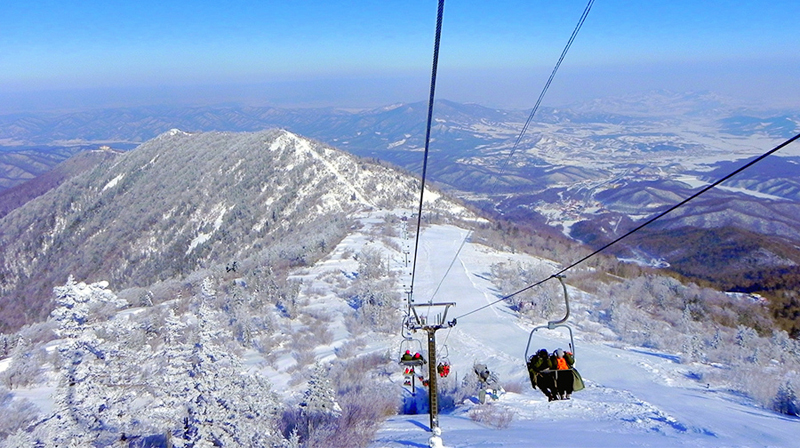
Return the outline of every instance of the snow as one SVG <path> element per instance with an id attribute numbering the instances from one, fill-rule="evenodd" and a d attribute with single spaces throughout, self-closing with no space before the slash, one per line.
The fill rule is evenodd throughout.
<path id="1" fill-rule="evenodd" d="M 742 446 L 794 447 L 800 430 L 800 420 L 761 409 L 745 398 L 723 389 L 713 388 L 695 379 L 692 370 L 699 366 L 680 364 L 676 356 L 632 347 L 617 348 L 602 342 L 590 342 L 582 338 L 582 329 L 590 327 L 581 313 L 576 311 L 572 320 L 576 337 L 576 365 L 588 386 L 567 401 L 548 402 L 542 393 L 530 387 L 523 359 L 531 325 L 520 319 L 502 303 L 459 319 L 449 335 L 444 330 L 436 334 L 440 341 L 446 338 L 450 360 L 458 376 L 470 375 L 473 361 L 485 362 L 503 383 L 522 382 L 522 392 L 503 394 L 497 402 L 481 405 L 471 402 L 439 416 L 444 446 L 494 447 L 567 446 L 594 447 L 656 446 L 697 447 Z M 502 254 L 468 242 L 439 291 L 436 301 L 453 301 L 457 303 L 453 316 L 465 314 L 497 299 L 497 293 L 487 274 L 492 263 L 511 258 L 541 263 L 551 262 L 521 255 Z M 418 296 L 427 299 L 448 267 L 464 235 L 464 230 L 451 226 L 433 226 L 424 230 L 420 240 L 420 258 L 418 262 Z M 386 422 L 372 446 L 377 447 L 429 446 L 428 414 L 394 416 Z M 479 406 L 492 406 L 512 412 L 514 417 L 507 429 L 495 429 L 471 420 L 469 410 Z M 546 334 L 535 332 L 531 349 L 567 347 L 564 334 L 553 331 Z"/>
<path id="2" fill-rule="evenodd" d="M 785 201 L 785 198 L 744 188 L 736 187 L 731 187 L 720 185 L 715 188 L 731 192 L 740 193 L 763 199 L 767 199 Z M 677 181 L 683 182 L 689 185 L 693 188 L 698 188 L 705 187 L 711 183 L 709 182 L 703 181 L 694 176 L 688 175 L 683 175 L 676 178 Z"/>
<path id="3" fill-rule="evenodd" d="M 401 140 L 388 144 L 387 149 L 392 149 L 401 146 L 406 143 L 407 140 L 405 139 L 401 139 Z"/>
<path id="4" fill-rule="evenodd" d="M 472 374 L 473 363 L 485 363 L 509 392 L 482 406 L 474 397 L 439 416 L 441 436 L 430 433 L 428 414 L 391 416 L 382 426 L 370 447 L 533 447 L 795 447 L 800 420 L 765 410 L 743 396 L 699 380 L 710 370 L 724 375 L 725 366 L 681 363 L 679 356 L 638 347 L 619 346 L 610 329 L 588 319 L 586 311 L 592 299 L 590 294 L 569 287 L 574 302 L 569 322 L 575 333 L 576 365 L 586 384 L 586 389 L 575 393 L 569 401 L 549 402 L 540 391 L 531 389 L 523 361 L 531 328 L 545 323 L 522 319 L 503 302 L 476 312 L 471 312 L 497 300 L 500 294 L 491 279 L 491 265 L 502 262 L 528 263 L 556 271 L 556 262 L 517 253 L 502 252 L 468 241 L 454 258 L 469 231 L 452 225 L 431 225 L 422 229 L 414 292 L 415 303 L 456 302 L 447 319 L 458 318 L 456 326 L 436 333 L 440 354 L 446 353 L 452 365 L 452 376 L 457 382 Z M 404 252 L 413 248 L 413 239 L 407 238 L 399 220 L 394 249 L 372 233 L 383 222 L 386 215 L 411 216 L 411 210 L 368 211 L 354 217 L 364 224 L 341 241 L 329 255 L 312 266 L 296 272 L 291 278 L 302 282 L 301 297 L 309 298 L 308 305 L 331 314 L 332 342 L 313 349 L 318 362 L 335 358 L 335 350 L 358 336 L 366 342 L 361 352 L 399 353 L 401 336 L 389 337 L 376 333 L 350 335 L 343 320 L 350 307 L 337 295 L 336 286 L 329 281 L 332 275 L 347 276 L 358 270 L 358 263 L 352 256 L 371 246 L 390 259 L 389 268 L 399 273 L 398 286 L 410 283 L 410 268 L 405 267 Z M 288 348 L 272 363 L 265 363 L 262 355 L 251 349 L 244 353 L 243 369 L 262 372 L 284 398 L 297 395 L 306 386 L 292 382 L 291 370 L 297 363 Z M 530 350 L 568 348 L 568 335 L 559 329 L 534 332 Z M 13 390 L 16 398 L 30 400 L 47 413 L 53 408 L 51 396 L 53 385 Z M 481 412 L 512 417 L 507 427 L 497 428 L 475 417 Z M 228 208 L 223 203 L 206 215 L 217 231 Z M 400 367 L 391 380 L 403 384 Z M 10 359 L 0 360 L 0 371 L 9 368 Z"/>
<path id="5" fill-rule="evenodd" d="M 188 133 L 175 128 L 173 128 L 163 134 L 164 135 L 168 136 L 185 135 L 191 135 Z"/>
<path id="6" fill-rule="evenodd" d="M 140 170 L 143 170 L 155 164 L 156 160 L 159 158 L 160 154 L 156 154 L 149 162 L 144 165 L 140 167 Z"/>
<path id="7" fill-rule="evenodd" d="M 105 191 L 116 186 L 125 176 L 125 172 L 117 176 L 110 181 L 103 187 L 101 191 Z"/>
<path id="8" fill-rule="evenodd" d="M 473 363 L 484 362 L 507 389 L 521 392 L 508 392 L 495 401 L 481 406 L 474 397 L 456 408 L 438 415 L 442 432 L 440 440 L 430 432 L 428 414 L 391 416 L 380 428 L 371 448 L 444 446 L 449 447 L 611 447 L 745 447 L 794 447 L 800 420 L 763 409 L 741 395 L 721 387 L 712 386 L 699 380 L 708 369 L 724 371 L 725 367 L 682 363 L 677 355 L 635 347 L 616 346 L 612 331 L 588 319 L 585 311 L 590 295 L 569 287 L 571 297 L 579 299 L 573 305 L 570 323 L 575 334 L 576 365 L 586 384 L 586 389 L 575 393 L 569 401 L 549 402 L 541 392 L 531 388 L 523 360 L 532 327 L 546 323 L 523 320 L 503 302 L 470 315 L 465 314 L 497 300 L 500 294 L 491 280 L 491 264 L 511 261 L 544 266 L 556 271 L 556 262 L 522 254 L 501 252 L 467 241 L 443 282 L 443 278 L 468 232 L 453 225 L 432 225 L 422 230 L 414 289 L 415 304 L 434 302 L 455 302 L 446 319 L 458 318 L 457 326 L 436 333 L 440 356 L 445 349 L 457 382 L 472 374 Z M 357 262 L 343 253 L 357 253 L 372 244 L 391 257 L 390 269 L 402 272 L 397 285 L 410 285 L 410 269 L 404 269 L 403 252 L 413 248 L 413 239 L 396 238 L 401 251 L 394 250 L 369 237 L 370 228 L 381 221 L 386 212 L 366 212 L 357 217 L 365 226 L 344 239 L 329 256 L 293 278 L 303 281 L 304 289 L 318 291 L 312 306 L 343 314 L 347 307 L 320 277 L 333 272 L 345 274 L 357 271 Z M 568 334 L 562 330 L 541 330 L 532 336 L 531 350 L 569 347 Z M 361 352 L 399 353 L 401 340 L 372 333 L 360 336 L 368 342 Z M 333 319 L 334 343 L 315 349 L 317 360 L 332 359 L 334 349 L 353 338 L 343 325 L 337 325 Z M 287 364 L 267 372 L 272 383 L 287 396 L 292 393 L 288 375 L 282 372 L 295 361 L 288 355 L 280 359 Z M 498 429 L 472 418 L 481 409 L 514 416 L 507 428 Z M 392 380 L 403 384 L 400 368 Z M 390 212 L 403 217 L 402 210 Z M 414 335 L 424 341 L 424 335 Z"/>
<path id="9" fill-rule="evenodd" d="M 314 159 L 328 170 L 337 180 L 343 186 L 356 197 L 359 202 L 373 206 L 353 183 L 346 178 L 330 160 L 332 158 L 318 154 L 311 146 L 309 141 L 289 132 L 285 131 L 285 135 L 277 138 L 270 149 L 274 151 L 274 146 L 280 144 L 285 145 L 289 142 L 295 143 L 297 152 Z M 322 199 L 326 206 L 331 206 L 325 202 L 336 203 L 332 196 Z"/>
<path id="10" fill-rule="evenodd" d="M 233 209 L 233 205 L 230 209 L 223 204 L 219 204 L 212 209 L 211 215 L 217 215 L 213 223 L 213 229 L 209 232 L 198 232 L 197 236 L 191 241 L 185 255 L 190 254 L 195 248 L 210 240 L 211 236 L 220 229 L 223 223 L 224 216 L 229 210 Z M 205 220 L 201 222 L 205 225 Z"/>
<path id="11" fill-rule="evenodd" d="M 430 190 L 426 187 L 423 197 L 423 203 L 429 205 L 429 206 L 439 200 L 443 199 L 443 195 L 435 191 Z M 444 210 L 455 215 L 471 215 L 471 213 L 465 208 L 461 206 L 454 203 L 448 203 Z M 439 204 L 439 208 L 443 208 L 443 204 Z"/>

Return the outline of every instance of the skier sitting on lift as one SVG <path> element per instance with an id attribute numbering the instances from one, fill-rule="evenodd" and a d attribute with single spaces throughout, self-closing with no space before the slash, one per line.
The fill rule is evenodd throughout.
<path id="1" fill-rule="evenodd" d="M 527 365 L 532 386 L 534 389 L 538 386 L 543 393 L 547 396 L 549 401 L 557 400 L 557 392 L 554 374 L 552 372 L 553 365 L 549 354 L 546 349 L 541 349 L 535 354 L 529 358 Z"/>
<path id="2" fill-rule="evenodd" d="M 563 351 L 563 349 L 558 348 L 551 357 L 551 363 L 556 370 L 555 376 L 557 397 L 561 399 L 570 399 L 572 392 L 578 390 L 582 390 L 584 386 L 581 376 L 574 367 L 574 357 L 572 353 Z"/>
<path id="3" fill-rule="evenodd" d="M 450 364 L 448 363 L 444 363 L 440 362 L 437 366 L 437 371 L 439 375 L 439 376 L 443 378 L 448 376 L 450 372 Z"/>
<path id="4" fill-rule="evenodd" d="M 499 395 L 505 393 L 504 389 L 499 384 L 497 376 L 491 373 L 486 365 L 476 363 L 474 366 L 474 373 L 478 376 L 479 386 L 479 400 L 481 404 L 485 403 L 485 398 L 488 391 L 490 397 L 497 401 Z"/>

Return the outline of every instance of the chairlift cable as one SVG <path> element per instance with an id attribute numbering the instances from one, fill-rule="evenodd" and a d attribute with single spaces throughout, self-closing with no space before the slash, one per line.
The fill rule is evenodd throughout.
<path id="1" fill-rule="evenodd" d="M 454 327 L 450 327 L 447 332 L 445 336 L 444 342 L 442 344 L 443 346 L 446 345 L 448 339 L 451 332 L 452 332 L 453 328 Z"/>
<path id="2" fill-rule="evenodd" d="M 588 15 L 595 0 L 589 0 L 589 1 L 559 58 L 527 119 L 508 156 L 505 163 L 501 169 L 501 174 L 504 170 L 516 151 L 543 99 L 549 88 L 559 68 Z"/>
<path id="3" fill-rule="evenodd" d="M 456 317 L 456 319 L 460 319 L 469 315 L 498 303 L 509 299 L 519 294 L 535 287 L 545 282 L 550 279 L 555 278 L 572 268 L 586 261 L 631 235 L 691 201 L 710 190 L 776 152 L 799 139 L 800 139 L 800 134 L 797 134 L 770 150 L 723 177 L 680 202 L 619 237 L 550 276 L 503 297 L 493 302 Z"/>
<path id="4" fill-rule="evenodd" d="M 466 236 L 462 241 L 460 246 L 446 271 L 443 276 L 437 287 L 431 296 L 430 301 L 432 302 L 450 271 L 457 260 L 460 253 L 472 232 L 468 231 Z"/>
<path id="5" fill-rule="evenodd" d="M 587 17 L 595 0 L 589 0 L 578 22 L 551 73 L 537 100 L 517 138 L 512 148 L 500 169 L 497 175 L 502 175 L 505 171 L 511 159 L 515 153 L 531 122 L 550 86 L 559 68 Z M 450 266 L 451 267 L 460 254 L 462 249 L 472 233 L 471 229 L 465 237 Z M 449 273 L 450 269 L 449 267 L 436 290 L 437 291 Z M 431 299 L 432 300 L 436 293 L 435 291 Z M 497 187 L 495 183 L 493 190 Z"/>
<path id="6" fill-rule="evenodd" d="M 432 118 L 434 103 L 439 51 L 444 4 L 444 0 L 439 0 L 438 5 L 436 29 L 433 56 L 429 97 L 427 119 L 425 142 L 423 164 L 421 180 L 420 195 L 414 253 L 414 257 L 412 267 L 412 275 L 409 296 L 409 307 L 412 300 L 414 291 L 414 285 L 419 244 L 421 227 L 423 201 L 425 186 L 430 139 Z"/>

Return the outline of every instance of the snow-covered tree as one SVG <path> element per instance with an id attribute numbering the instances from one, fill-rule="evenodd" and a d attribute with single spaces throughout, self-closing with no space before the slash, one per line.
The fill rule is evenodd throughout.
<path id="1" fill-rule="evenodd" d="M 182 321 L 172 314 L 167 318 L 167 337 L 157 356 L 163 363 L 164 369 L 160 374 L 164 380 L 155 414 L 171 435 L 171 443 L 176 447 L 226 446 L 267 447 L 282 439 L 277 434 L 275 427 L 278 410 L 277 399 L 270 389 L 270 385 L 262 376 L 243 373 L 240 360 L 223 347 L 221 326 L 212 310 L 205 304 L 200 304 L 195 325 Z"/>
<path id="2" fill-rule="evenodd" d="M 8 437 L 19 429 L 24 428 L 33 423 L 37 416 L 36 408 L 30 401 L 22 399 L 15 399 L 14 395 L 7 390 L 0 388 L 0 413 L 3 417 L 0 421 L 0 440 L 4 439 Z"/>
<path id="3" fill-rule="evenodd" d="M 384 277 L 386 274 L 386 267 L 384 263 L 384 257 L 380 250 L 370 247 L 366 247 L 357 255 L 359 277 L 366 279 L 378 279 Z"/>
<path id="4" fill-rule="evenodd" d="M 50 315 L 60 324 L 57 330 L 58 335 L 64 338 L 74 338 L 83 331 L 84 326 L 88 321 L 93 310 L 108 305 L 120 308 L 127 305 L 126 301 L 117 297 L 112 291 L 108 290 L 108 283 L 104 281 L 92 284 L 77 283 L 71 275 L 65 285 L 54 288 L 55 299 L 57 306 Z"/>
<path id="5" fill-rule="evenodd" d="M 551 318 L 563 312 L 563 295 L 560 284 L 556 281 L 550 281 L 541 284 L 537 288 L 526 291 L 511 298 L 512 307 L 520 312 L 528 314 L 535 318 Z M 492 264 L 491 269 L 494 283 L 499 287 L 503 295 L 510 294 L 551 275 L 549 266 L 544 265 L 537 265 L 529 263 L 507 262 Z"/>
<path id="6" fill-rule="evenodd" d="M 774 400 L 774 409 L 783 414 L 796 416 L 800 416 L 800 402 L 794 389 L 794 387 L 790 381 L 787 381 L 780 386 Z"/>
<path id="7" fill-rule="evenodd" d="M 120 354 L 120 344 L 111 344 L 98 336 L 93 327 L 87 324 L 93 309 L 109 305 L 116 307 L 125 305 L 124 301 L 119 299 L 107 288 L 108 284 L 104 282 L 92 284 L 76 283 L 71 276 L 65 285 L 54 289 L 58 306 L 51 315 L 58 323 L 57 334 L 63 338 L 58 348 L 61 365 L 57 388 L 54 394 L 54 411 L 36 431 L 37 442 L 45 446 L 86 446 L 99 443 L 109 443 L 120 430 L 120 414 L 125 408 L 123 397 L 134 398 L 127 389 L 128 384 L 120 378 L 120 367 L 130 364 L 130 359 Z"/>
<path id="8" fill-rule="evenodd" d="M 27 448 L 35 446 L 34 438 L 31 434 L 21 429 L 19 429 L 14 433 L 8 436 L 5 440 L 3 444 L 0 444 L 0 447 L 7 448 Z"/>
<path id="9" fill-rule="evenodd" d="M 336 416 L 340 415 L 342 410 L 336 399 L 336 393 L 331 384 L 327 370 L 323 365 L 318 363 L 315 367 L 314 372 L 308 383 L 308 387 L 304 393 L 302 401 L 300 403 L 301 408 L 306 415 L 321 414 Z"/>
<path id="10" fill-rule="evenodd" d="M 303 442 L 303 446 L 313 447 L 320 446 L 338 446 L 332 444 L 337 432 L 341 432 L 342 428 L 336 423 L 342 415 L 342 409 L 336 399 L 336 392 L 331 383 L 328 369 L 318 363 L 315 367 L 299 405 L 298 409 L 292 413 L 287 427 L 293 430 L 288 439 L 295 437 Z"/>
<path id="11" fill-rule="evenodd" d="M 33 435 L 38 444 L 45 446 L 126 446 L 131 438 L 164 434 L 174 447 L 267 447 L 283 441 L 276 431 L 278 401 L 264 377 L 245 373 L 238 357 L 230 352 L 225 343 L 231 340 L 215 311 L 203 301 L 195 312 L 178 316 L 170 309 L 163 318 L 162 343 L 146 343 L 145 328 L 154 329 L 125 315 L 100 323 L 87 325 L 93 303 L 112 300 L 102 284 L 89 287 L 71 282 L 58 291 L 60 307 L 54 314 L 59 320 L 59 333 L 63 339 L 59 346 L 62 367 L 54 400 L 54 413 L 37 427 Z M 216 292 L 205 283 L 200 297 L 212 301 Z"/>

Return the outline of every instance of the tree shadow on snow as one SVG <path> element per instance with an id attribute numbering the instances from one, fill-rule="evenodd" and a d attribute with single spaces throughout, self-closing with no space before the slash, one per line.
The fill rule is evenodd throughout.
<path id="1" fill-rule="evenodd" d="M 474 276 L 490 282 L 493 282 L 493 278 L 491 274 L 491 273 L 486 272 L 488 273 L 473 273 Z"/>
<path id="2" fill-rule="evenodd" d="M 674 363 L 680 363 L 680 357 L 676 355 L 672 355 L 668 354 L 655 352 L 647 350 L 630 348 L 629 351 L 636 353 L 647 355 L 664 359 L 668 360 Z"/>

